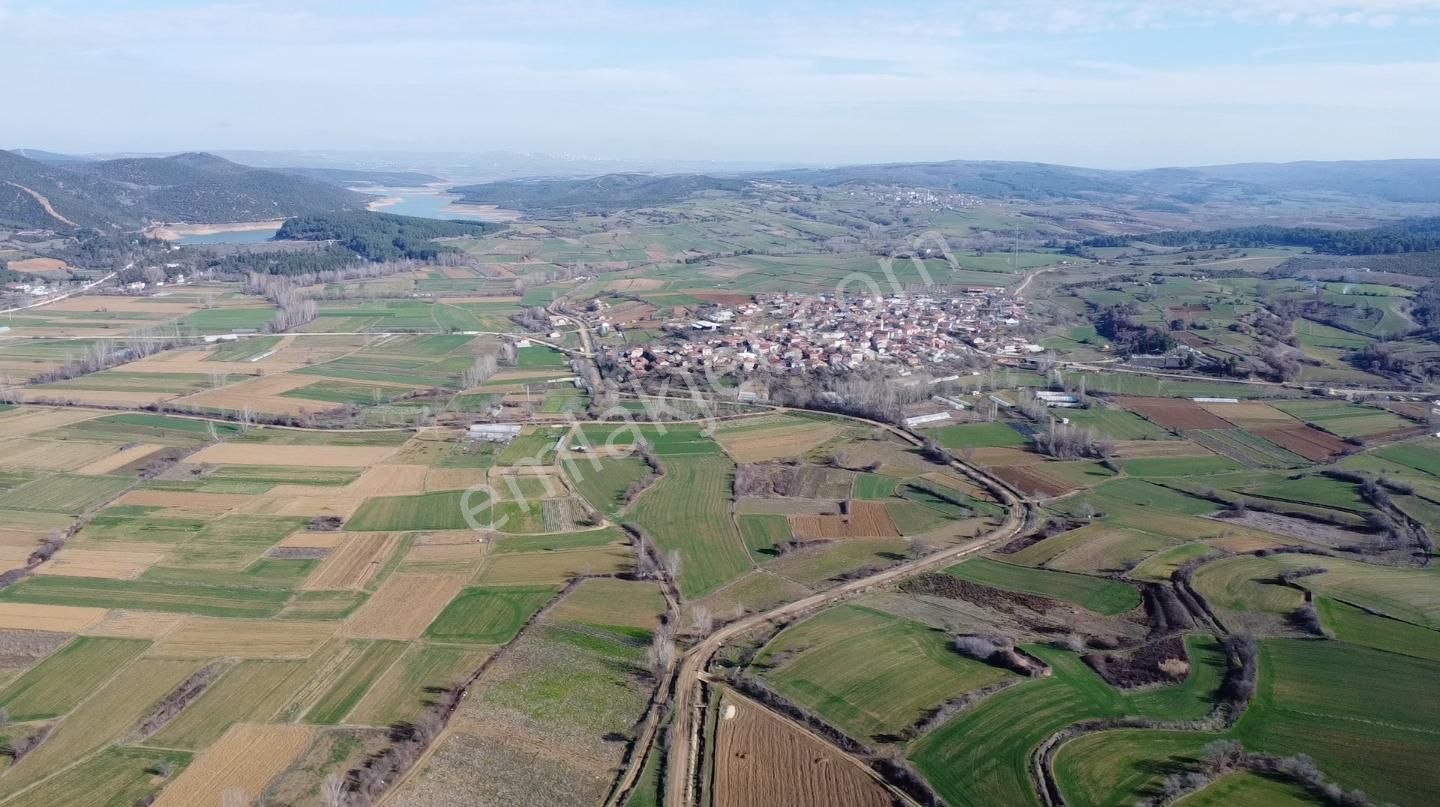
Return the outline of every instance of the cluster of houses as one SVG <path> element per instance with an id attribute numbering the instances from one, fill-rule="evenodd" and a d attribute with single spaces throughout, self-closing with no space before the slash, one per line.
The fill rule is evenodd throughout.
<path id="1" fill-rule="evenodd" d="M 705 310 L 702 317 L 666 323 L 666 330 L 677 337 L 664 342 L 628 347 L 618 358 L 637 377 L 672 369 L 719 372 L 751 372 L 760 368 L 787 373 L 854 370 L 869 362 L 884 362 L 912 368 L 940 365 L 977 352 L 1019 357 L 1044 351 L 1012 332 L 1025 318 L 1025 303 L 999 288 L 957 288 L 945 293 L 898 294 L 887 297 L 790 293 L 757 295 L 751 303 Z"/>

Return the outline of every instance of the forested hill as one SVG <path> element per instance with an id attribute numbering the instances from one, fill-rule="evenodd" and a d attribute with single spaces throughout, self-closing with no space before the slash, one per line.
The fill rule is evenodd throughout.
<path id="1" fill-rule="evenodd" d="M 1207 248 L 1214 247 L 1249 248 L 1271 246 L 1304 247 L 1319 253 L 1342 255 L 1373 255 L 1440 251 L 1440 218 L 1415 219 L 1368 229 L 1343 230 L 1308 227 L 1288 227 L 1262 226 L 1213 230 L 1168 231 L 1139 235 L 1119 235 L 1095 237 L 1083 242 L 1088 247 L 1122 247 L 1141 242 L 1158 246 Z"/>
<path id="2" fill-rule="evenodd" d="M 0 152 L 0 223 L 23 227 L 123 229 L 136 229 L 151 221 L 217 223 L 274 219 L 319 212 L 362 208 L 366 196 L 318 180 L 244 166 L 208 154 L 196 153 L 160 158 L 135 158 L 86 162 L 44 163 L 9 152 Z"/>
<path id="3" fill-rule="evenodd" d="M 584 179 L 546 180 L 516 180 L 455 187 L 451 191 L 461 194 L 464 203 L 497 205 L 502 208 L 525 211 L 597 212 L 662 205 L 680 201 L 703 191 L 740 191 L 748 184 L 745 180 L 720 178 L 697 174 L 658 176 L 642 174 L 608 174 Z"/>
<path id="4" fill-rule="evenodd" d="M 441 220 L 362 211 L 351 211 L 290 218 L 285 222 L 275 236 L 277 240 L 333 241 L 372 261 L 403 259 L 429 259 L 454 248 L 437 243 L 432 239 L 484 235 L 504 229 L 504 225 L 453 220 Z"/>

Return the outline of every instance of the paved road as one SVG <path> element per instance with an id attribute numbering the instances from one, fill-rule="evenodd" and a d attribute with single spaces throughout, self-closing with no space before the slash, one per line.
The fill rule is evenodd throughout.
<path id="1" fill-rule="evenodd" d="M 42 307 L 88 291 L 114 278 L 117 273 L 113 272 L 99 279 L 74 290 L 24 306 L 0 310 L 0 314 L 14 313 Z"/>

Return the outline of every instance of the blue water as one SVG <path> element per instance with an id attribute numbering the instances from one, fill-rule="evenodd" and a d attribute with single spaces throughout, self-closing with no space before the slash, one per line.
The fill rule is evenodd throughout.
<path id="1" fill-rule="evenodd" d="M 194 245 L 209 244 L 228 244 L 257 243 L 267 241 L 273 237 L 278 230 L 278 226 L 272 229 L 226 232 L 204 235 L 188 235 L 177 239 L 177 243 Z"/>
<path id="2" fill-rule="evenodd" d="M 360 192 L 390 198 L 400 198 L 398 203 L 378 208 L 379 212 L 436 219 L 456 219 L 479 221 L 484 219 L 469 213 L 446 212 L 445 208 L 460 198 L 457 194 L 450 194 L 427 189 L 393 189 L 363 188 Z M 176 243 L 193 245 L 210 244 L 234 244 L 257 243 L 271 240 L 278 228 L 273 229 L 215 233 L 208 235 L 193 235 L 181 237 Z"/>
<path id="3" fill-rule="evenodd" d="M 459 199 L 459 195 L 425 190 L 413 191 L 388 189 L 379 191 L 372 191 L 385 197 L 400 198 L 401 202 L 378 208 L 379 211 L 393 214 L 438 219 L 456 219 L 478 221 L 483 219 L 470 213 L 456 212 L 449 212 L 444 209 Z"/>

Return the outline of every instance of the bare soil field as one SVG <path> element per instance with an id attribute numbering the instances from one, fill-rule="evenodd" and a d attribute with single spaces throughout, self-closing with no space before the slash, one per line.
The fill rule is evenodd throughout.
<path id="1" fill-rule="evenodd" d="M 32 537 L 25 545 L 15 546 L 17 545 L 0 544 L 0 573 L 27 566 L 29 556 L 33 550 L 35 542 Z"/>
<path id="2" fill-rule="evenodd" d="M 413 495 L 425 492 L 428 467 L 421 465 L 377 465 L 366 470 L 354 481 L 344 487 L 345 494 L 364 495 Z"/>
<path id="3" fill-rule="evenodd" d="M 487 471 L 482 469 L 460 468 L 430 468 L 424 480 L 424 492 L 428 492 L 448 490 L 462 490 L 486 482 L 489 478 Z"/>
<path id="4" fill-rule="evenodd" d="M 1289 415 L 1261 402 L 1241 402 L 1237 403 L 1203 403 L 1198 405 L 1209 412 L 1241 428 L 1258 427 L 1277 427 L 1289 425 L 1298 425 L 1299 421 Z"/>
<path id="5" fill-rule="evenodd" d="M 1158 458 L 1198 456 L 1213 456 L 1213 452 L 1192 442 L 1184 440 L 1135 440 L 1133 441 L 1118 441 L 1113 444 L 1114 456 L 1123 459 Z"/>
<path id="6" fill-rule="evenodd" d="M 1048 497 L 1063 496 L 1080 488 L 1044 473 L 1042 468 L 1034 466 L 1003 466 L 994 468 L 990 472 L 1015 488 L 1024 492 Z"/>
<path id="7" fill-rule="evenodd" d="M 721 701 L 716 741 L 714 779 L 714 807 L 748 807 L 760 804 L 786 805 L 790 807 L 830 807 L 835 804 L 850 807 L 887 807 L 893 803 L 890 794 L 861 768 L 828 746 L 750 703 L 727 697 Z"/>
<path id="8" fill-rule="evenodd" d="M 128 492 L 116 501 L 117 505 L 160 507 L 189 514 L 218 516 L 249 503 L 253 500 L 252 496 L 241 494 L 225 494 L 141 489 Z"/>
<path id="9" fill-rule="evenodd" d="M 334 494 L 287 495 L 273 491 L 253 498 L 239 512 L 260 515 L 271 515 L 305 517 L 334 516 L 347 519 L 367 500 L 366 496 L 345 496 Z"/>
<path id="10" fill-rule="evenodd" d="M 68 471 L 86 466 L 110 455 L 115 447 L 109 444 L 93 443 L 74 441 L 56 441 L 11 439 L 0 442 L 0 466 L 55 471 Z"/>
<path id="11" fill-rule="evenodd" d="M 1284 538 L 1293 538 L 1330 547 L 1364 546 L 1373 540 L 1373 536 L 1335 526 L 1283 515 L 1258 511 L 1247 511 L 1243 516 L 1214 520 L 1227 525 L 1238 525 Z"/>
<path id="12" fill-rule="evenodd" d="M 80 410 L 65 408 L 25 407 L 0 413 L 0 439 L 14 437 L 24 437 L 79 422 L 99 417 L 103 412 Z"/>
<path id="13" fill-rule="evenodd" d="M 165 557 L 164 552 L 150 551 L 137 551 L 129 545 L 123 550 L 68 548 L 62 549 L 55 557 L 43 564 L 36 570 L 36 574 L 76 577 L 84 577 L 127 580 L 138 578 L 144 571 Z"/>
<path id="14" fill-rule="evenodd" d="M 975 449 L 971 457 L 971 461 L 979 465 L 987 467 L 998 466 L 1024 465 L 1046 462 L 1045 457 L 1028 449 L 1000 447 L 981 447 Z"/>
<path id="15" fill-rule="evenodd" d="M 40 630 L 67 633 L 79 632 L 97 623 L 107 615 L 108 610 L 103 608 L 17 603 L 0 603 L 0 629 Z"/>
<path id="16" fill-rule="evenodd" d="M 984 489 L 968 480 L 952 474 L 939 471 L 925 474 L 921 478 L 932 482 L 943 487 L 959 492 L 981 501 L 994 501 L 993 495 Z"/>
<path id="17" fill-rule="evenodd" d="M 262 794 L 269 783 L 287 768 L 305 749 L 312 737 L 312 728 L 296 725 L 262 725 L 242 724 L 230 728 L 202 757 L 186 768 L 176 780 L 164 789 L 155 803 L 156 807 L 196 807 L 200 805 L 250 804 Z"/>
<path id="18" fill-rule="evenodd" d="M 336 631 L 334 622 L 277 621 L 258 619 L 230 619 L 199 617 L 189 617 L 148 651 L 151 656 L 183 658 L 210 658 L 230 656 L 242 658 L 308 658 Z"/>
<path id="19" fill-rule="evenodd" d="M 253 443 L 224 443 L 206 448 L 188 458 L 193 463 L 276 466 L 322 467 L 367 467 L 382 462 L 394 449 L 390 447 L 281 445 Z"/>
<path id="20" fill-rule="evenodd" d="M 150 455 L 166 450 L 168 446 L 148 444 L 140 444 L 125 447 L 109 456 L 100 459 L 76 469 L 75 472 L 84 475 L 104 475 L 121 469 L 133 463 L 143 462 Z"/>
<path id="21" fill-rule="evenodd" d="M 61 401 L 82 404 L 106 406 L 117 405 L 143 407 L 176 398 L 176 394 L 138 391 L 102 390 L 79 389 L 70 387 L 58 388 L 35 387 L 22 391 L 20 394 L 25 402 Z"/>
<path id="22" fill-rule="evenodd" d="M 900 533 L 893 523 L 883 501 L 856 501 L 848 502 L 848 512 L 841 515 L 793 515 L 789 518 L 792 534 L 799 540 L 820 540 L 854 538 L 886 538 L 899 537 Z"/>
<path id="23" fill-rule="evenodd" d="M 724 306 L 740 306 L 750 303 L 753 299 L 751 295 L 737 293 L 715 292 L 694 292 L 693 296 L 714 304 Z"/>
<path id="24" fill-rule="evenodd" d="M 341 626 L 340 634 L 347 637 L 387 639 L 418 639 L 430 623 L 459 592 L 465 583 L 465 577 L 460 575 L 430 575 L 396 574 L 389 577 L 376 593 Z"/>
<path id="25" fill-rule="evenodd" d="M 317 382 L 318 378 L 280 373 L 244 380 L 220 388 L 196 393 L 179 399 L 186 403 L 209 408 L 238 411 L 248 406 L 253 410 L 273 414 L 298 414 L 304 411 L 320 411 L 335 408 L 336 404 L 282 396 L 282 393 Z"/>
<path id="26" fill-rule="evenodd" d="M 1330 434 L 1306 425 L 1297 425 L 1279 428 L 1268 428 L 1254 429 L 1253 433 L 1313 462 L 1321 462 L 1326 461 L 1344 452 L 1349 446 L 1342 440 Z"/>
<path id="27" fill-rule="evenodd" d="M 60 259 L 37 257 L 7 261 L 9 270 L 34 274 L 42 274 L 62 271 L 68 268 L 67 264 Z"/>
<path id="28" fill-rule="evenodd" d="M 742 427 L 731 429 L 719 428 L 713 438 L 739 463 L 751 463 L 803 455 L 840 434 L 844 427 L 839 423 L 823 421 L 808 422 L 787 418 L 776 421 L 772 427 L 755 426 L 746 429 L 742 426 L 750 421 L 737 421 Z"/>
<path id="29" fill-rule="evenodd" d="M 274 548 L 301 549 L 333 549 L 339 546 L 346 538 L 347 533 L 335 532 L 298 532 L 288 536 L 276 544 Z"/>
<path id="30" fill-rule="evenodd" d="M 486 563 L 477 582 L 482 585 L 560 585 L 575 576 L 586 574 L 612 574 L 626 571 L 633 566 L 633 554 L 627 547 L 620 545 L 609 545 L 584 549 L 556 552 L 500 554 L 493 557 Z"/>
<path id="31" fill-rule="evenodd" d="M 1112 400 L 1124 408 L 1150 420 L 1164 428 L 1175 430 L 1186 429 L 1225 429 L 1232 428 L 1230 423 L 1206 410 L 1193 401 L 1181 399 L 1118 397 Z"/>
<path id="32" fill-rule="evenodd" d="M 121 312 L 165 314 L 171 316 L 177 316 L 192 310 L 198 310 L 201 306 L 196 303 L 176 299 L 93 295 L 83 295 L 69 298 L 50 304 L 47 308 L 53 311 L 80 312 Z"/>
<path id="33" fill-rule="evenodd" d="M 103 637 L 157 640 L 164 636 L 186 621 L 186 614 L 115 609 L 98 622 L 82 631 L 83 635 Z"/>
<path id="34" fill-rule="evenodd" d="M 307 591 L 334 590 L 362 590 L 375 575 L 398 546 L 402 538 L 396 533 L 353 533 L 347 535 L 307 578 L 300 588 Z"/>

